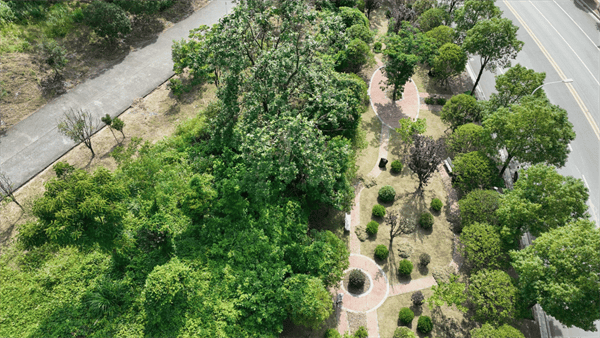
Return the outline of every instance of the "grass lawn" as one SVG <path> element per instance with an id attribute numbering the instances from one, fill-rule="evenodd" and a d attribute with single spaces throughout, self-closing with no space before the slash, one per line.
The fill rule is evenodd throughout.
<path id="1" fill-rule="evenodd" d="M 367 144 L 367 147 L 359 151 L 356 161 L 356 165 L 358 166 L 357 177 L 365 177 L 373 168 L 377 163 L 379 152 L 379 147 L 381 135 L 381 123 L 370 105 L 369 106 L 368 110 L 362 115 L 361 128 L 364 133 L 365 140 Z"/>

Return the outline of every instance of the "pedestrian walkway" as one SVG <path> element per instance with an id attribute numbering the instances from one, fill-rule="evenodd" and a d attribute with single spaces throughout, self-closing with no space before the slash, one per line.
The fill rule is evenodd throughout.
<path id="1" fill-rule="evenodd" d="M 116 117 L 128 108 L 136 98 L 145 96 L 173 75 L 171 55 L 171 46 L 173 41 L 188 37 L 190 30 L 202 25 L 211 25 L 217 23 L 219 19 L 226 14 L 226 3 L 222 0 L 214 0 L 187 18 L 177 23 L 160 35 L 154 43 L 132 52 L 120 63 L 106 70 L 102 75 L 88 80 L 67 93 L 55 99 L 24 120 L 13 127 L 0 137 L 0 169 L 6 173 L 16 187 L 19 187 L 50 165 L 76 145 L 73 141 L 59 134 L 57 128 L 58 121 L 64 112 L 71 108 L 87 110 L 98 119 L 106 114 Z"/>

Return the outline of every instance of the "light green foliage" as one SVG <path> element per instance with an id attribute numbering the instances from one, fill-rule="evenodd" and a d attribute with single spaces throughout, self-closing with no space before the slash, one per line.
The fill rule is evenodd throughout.
<path id="1" fill-rule="evenodd" d="M 508 256 L 504 250 L 502 241 L 497 227 L 492 226 L 484 223 L 473 223 L 464 227 L 459 239 L 463 245 L 459 249 L 471 268 L 475 271 L 483 269 L 492 269 L 504 267 L 508 260 Z"/>
<path id="2" fill-rule="evenodd" d="M 543 84 L 547 74 L 544 72 L 539 73 L 518 64 L 509 69 L 503 74 L 497 75 L 495 87 L 498 92 L 490 95 L 490 102 L 494 108 L 503 107 L 507 107 L 513 104 L 517 104 L 522 97 L 531 95 L 536 89 Z M 545 94 L 543 88 L 539 88 L 534 94 L 536 98 L 544 98 Z"/>
<path id="3" fill-rule="evenodd" d="M 486 322 L 482 327 L 471 330 L 471 337 L 474 338 L 525 338 L 525 336 L 517 329 L 507 324 L 505 324 L 497 328 L 490 324 Z"/>
<path id="4" fill-rule="evenodd" d="M 286 292 L 285 297 L 288 304 L 288 311 L 293 322 L 297 325 L 301 325 L 315 329 L 319 327 L 323 321 L 329 317 L 333 311 L 331 296 L 319 278 L 306 275 L 297 275 L 287 279 L 285 283 Z"/>
<path id="5" fill-rule="evenodd" d="M 399 320 L 402 324 L 407 325 L 411 324 L 413 319 L 414 319 L 414 312 L 410 309 L 411 308 L 405 307 L 401 309 L 400 309 L 398 317 Z"/>
<path id="6" fill-rule="evenodd" d="M 114 43 L 118 37 L 127 35 L 131 30 L 131 22 L 126 12 L 120 7 L 114 4 L 102 1 L 93 1 L 91 4 L 84 8 L 85 23 L 90 26 L 99 37 L 108 39 L 109 42 Z"/>
<path id="7" fill-rule="evenodd" d="M 384 206 L 378 204 L 372 207 L 372 215 L 376 217 L 381 217 L 385 216 L 386 212 L 386 210 Z"/>
<path id="8" fill-rule="evenodd" d="M 392 96 L 392 100 L 396 102 L 398 93 L 402 93 L 405 85 L 415 72 L 415 67 L 418 61 L 417 56 L 410 54 L 406 54 L 396 51 L 390 46 L 386 46 L 386 48 L 383 52 L 386 57 L 385 67 L 383 69 L 387 78 L 386 84 L 388 88 L 391 87 L 393 91 Z"/>
<path id="9" fill-rule="evenodd" d="M 430 206 L 433 210 L 437 212 L 441 211 L 443 204 L 441 200 L 437 198 L 435 198 L 431 200 Z"/>
<path id="10" fill-rule="evenodd" d="M 175 73 L 181 76 L 184 72 L 188 71 L 191 78 L 191 86 L 202 82 L 210 80 L 219 85 L 219 75 L 218 68 L 208 62 L 211 55 L 211 50 L 207 47 L 213 31 L 207 25 L 203 25 L 191 31 L 188 41 L 183 40 L 174 42 L 171 48 L 172 49 L 173 69 Z"/>
<path id="11" fill-rule="evenodd" d="M 502 186 L 502 181 L 498 176 L 498 170 L 495 162 L 483 153 L 478 151 L 475 151 L 464 154 L 460 154 L 455 158 L 453 171 L 456 176 L 452 185 L 460 189 L 464 194 L 476 189 L 490 189 L 495 186 Z"/>
<path id="12" fill-rule="evenodd" d="M 379 260 L 385 260 L 388 258 L 389 252 L 388 248 L 384 245 L 380 244 L 381 245 L 377 245 L 375 249 L 375 257 Z"/>
<path id="13" fill-rule="evenodd" d="M 491 190 L 481 190 L 477 189 L 470 192 L 458 202 L 460 211 L 462 227 L 465 227 L 475 223 L 486 223 L 494 226 L 498 224 L 498 218 L 496 215 L 496 211 L 500 206 L 500 195 L 498 192 Z"/>
<path id="14" fill-rule="evenodd" d="M 0 1 L 0 25 L 3 25 L 11 22 L 15 20 L 16 18 L 12 10 L 5 1 Z"/>
<path id="15" fill-rule="evenodd" d="M 453 131 L 460 126 L 468 123 L 481 122 L 482 118 L 482 111 L 481 107 L 473 96 L 465 94 L 460 94 L 452 97 L 443 107 L 441 113 L 441 117 L 442 121 L 450 125 L 450 127 Z"/>
<path id="16" fill-rule="evenodd" d="M 386 185 L 379 190 L 378 194 L 378 198 L 383 202 L 389 203 L 394 201 L 396 193 L 393 187 L 392 186 Z"/>
<path id="17" fill-rule="evenodd" d="M 358 330 L 354 333 L 353 337 L 356 338 L 368 338 L 368 332 L 364 326 L 360 326 Z"/>
<path id="18" fill-rule="evenodd" d="M 565 163 L 570 151 L 568 147 L 569 143 L 575 139 L 575 133 L 573 129 L 573 125 L 569 122 L 567 112 L 558 106 L 551 104 L 548 100 L 529 97 L 523 97 L 519 105 L 512 105 L 508 108 L 501 108 L 486 118 L 483 123 L 484 127 L 491 134 L 495 134 L 494 142 L 497 149 L 505 148 L 508 156 L 504 163 L 501 172 L 503 174 L 510 161 L 514 158 L 520 162 L 527 162 L 532 164 L 545 163 L 562 167 Z"/>
<path id="19" fill-rule="evenodd" d="M 398 160 L 393 160 L 391 164 L 391 172 L 394 173 L 401 173 L 403 168 L 403 163 Z"/>
<path id="20" fill-rule="evenodd" d="M 339 52 L 336 56 L 336 70 L 339 71 L 358 73 L 362 67 L 369 63 L 374 62 L 373 55 L 367 43 L 359 38 L 355 38 L 348 44 L 346 49 Z"/>
<path id="21" fill-rule="evenodd" d="M 453 43 L 455 38 L 455 32 L 453 28 L 443 25 L 434 28 L 426 33 L 426 36 L 435 41 L 435 44 L 438 48 L 448 43 Z"/>
<path id="22" fill-rule="evenodd" d="M 434 39 L 429 37 L 407 22 L 403 21 L 400 29 L 395 34 L 389 31 L 385 38 L 386 48 L 392 48 L 396 52 L 418 56 L 418 62 L 432 64 L 438 48 Z"/>
<path id="23" fill-rule="evenodd" d="M 370 235 L 372 236 L 376 234 L 377 234 L 379 225 L 379 223 L 375 221 L 371 221 L 367 224 L 366 228 L 366 232 Z"/>
<path id="24" fill-rule="evenodd" d="M 460 75 L 465 69 L 467 61 L 467 56 L 460 46 L 450 43 L 448 43 L 443 45 L 439 48 L 438 55 L 434 58 L 433 69 L 437 78 L 442 82 L 448 83 L 449 78 Z"/>
<path id="25" fill-rule="evenodd" d="M 406 118 L 407 119 L 400 119 L 399 122 L 400 127 L 395 129 L 402 141 L 405 145 L 409 145 L 413 143 L 414 136 L 425 133 L 427 128 L 426 119 L 422 118 L 417 118 L 415 122 L 410 119 Z"/>
<path id="26" fill-rule="evenodd" d="M 510 322 L 514 319 L 515 311 L 515 306 L 518 291 L 509 275 L 503 271 L 499 270 L 482 270 L 471 276 L 468 291 L 470 302 L 475 306 L 475 319 L 483 323 L 490 323 L 497 326 Z"/>
<path id="27" fill-rule="evenodd" d="M 563 324 L 570 327 L 575 326 L 585 330 L 595 330 L 594 321 L 600 319 L 600 292 L 598 287 L 600 266 L 600 231 L 592 221 L 580 220 L 569 225 L 555 229 L 543 234 L 532 242 L 534 243 L 523 250 L 511 252 L 514 267 L 519 276 L 519 286 L 521 294 L 529 307 L 538 302 L 546 313 L 554 317 Z"/>
<path id="28" fill-rule="evenodd" d="M 518 27 L 513 24 L 509 19 L 503 18 L 494 18 L 477 22 L 474 27 L 468 30 L 462 47 L 468 54 L 476 54 L 480 56 L 481 68 L 471 92 L 473 92 L 478 84 L 484 69 L 493 70 L 499 67 L 502 68 L 509 66 L 512 59 L 516 58 L 517 54 L 522 48 L 524 43 L 517 39 L 517 33 Z"/>
<path id="29" fill-rule="evenodd" d="M 362 24 L 356 24 L 346 29 L 346 33 L 350 40 L 357 39 L 359 39 L 363 41 L 368 44 L 369 43 L 373 42 L 373 38 L 375 34 L 367 27 Z"/>
<path id="30" fill-rule="evenodd" d="M 549 231 L 563 226 L 575 220 L 589 217 L 587 210 L 588 189 L 584 185 L 582 179 L 576 179 L 571 176 L 561 176 L 554 167 L 538 164 L 520 172 L 519 180 L 514 184 L 514 189 L 506 194 L 499 209 L 496 213 L 507 236 L 519 237 L 525 231 L 529 231 L 536 236 Z"/>
<path id="31" fill-rule="evenodd" d="M 405 327 L 399 327 L 394 331 L 393 338 L 416 338 L 416 337 L 415 333 L 410 330 L 409 328 Z"/>
<path id="32" fill-rule="evenodd" d="M 413 265 L 411 261 L 406 259 L 404 259 L 400 261 L 398 265 L 398 272 L 401 276 L 406 277 L 411 275 L 413 269 Z"/>
<path id="33" fill-rule="evenodd" d="M 427 11 L 434 8 L 434 7 L 437 3 L 437 1 L 433 0 L 416 0 L 412 6 L 412 9 L 418 14 L 416 15 L 421 15 Z"/>
<path id="34" fill-rule="evenodd" d="M 364 27 L 369 28 L 369 21 L 365 15 L 359 10 L 355 8 L 345 7 L 339 7 L 339 14 L 342 19 L 342 21 L 346 28 L 349 28 L 357 24 L 363 25 Z"/>
<path id="35" fill-rule="evenodd" d="M 20 240 L 29 248 L 40 246 L 46 243 L 53 243 L 63 246 L 73 245 L 83 248 L 88 248 L 97 243 L 104 249 L 109 250 L 122 231 L 125 208 L 121 203 L 128 197 L 124 186 L 108 170 L 100 168 L 92 176 L 85 171 L 70 167 L 61 173 L 58 164 L 54 167 L 58 177 L 47 182 L 45 186 L 46 190 L 42 198 L 37 199 L 33 207 L 33 213 L 39 220 L 27 223 L 19 231 Z"/>
<path id="36" fill-rule="evenodd" d="M 456 24 L 456 29 L 459 33 L 460 40 L 462 41 L 469 30 L 475 26 L 479 21 L 495 18 L 500 18 L 502 13 L 499 8 L 495 4 L 495 0 L 466 0 L 464 5 L 456 10 L 454 17 Z"/>
<path id="37" fill-rule="evenodd" d="M 331 328 L 331 329 L 326 330 L 324 337 L 325 338 L 342 338 L 341 334 L 335 329 Z"/>
<path id="38" fill-rule="evenodd" d="M 451 275 L 449 283 L 442 283 L 432 286 L 433 294 L 427 301 L 430 307 L 436 306 L 438 307 L 445 304 L 449 306 L 455 305 L 461 312 L 467 312 L 467 308 L 463 304 L 467 299 L 467 295 L 465 291 L 465 283 L 458 282 L 458 275 Z"/>
<path id="39" fill-rule="evenodd" d="M 448 138 L 447 143 L 448 149 L 455 154 L 466 153 L 474 151 L 480 151 L 484 150 L 488 140 L 486 136 L 484 128 L 482 126 L 471 123 L 467 123 L 456 128 Z"/>
<path id="40" fill-rule="evenodd" d="M 440 8 L 430 8 L 418 17 L 418 23 L 420 27 L 423 32 L 427 32 L 437 27 L 448 23 L 449 19 L 449 15 L 444 9 Z"/>

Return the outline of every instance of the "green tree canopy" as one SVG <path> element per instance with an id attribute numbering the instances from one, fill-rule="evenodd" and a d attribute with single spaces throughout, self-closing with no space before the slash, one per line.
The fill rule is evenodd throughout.
<path id="1" fill-rule="evenodd" d="M 501 176 L 513 158 L 521 162 L 528 162 L 533 164 L 546 163 L 560 167 L 565 164 L 569 151 L 568 145 L 575 137 L 573 126 L 569 121 L 567 113 L 564 109 L 552 104 L 547 100 L 530 97 L 524 97 L 518 105 L 514 104 L 507 108 L 501 108 L 484 119 L 483 125 L 491 134 L 495 134 L 494 142 L 497 149 L 506 149 L 508 156 L 504 162 L 500 174 Z"/>
<path id="2" fill-rule="evenodd" d="M 467 312 L 467 308 L 463 305 L 467 301 L 466 284 L 458 282 L 458 275 L 451 275 L 449 282 L 443 282 L 433 286 L 432 285 L 433 295 L 428 298 L 427 302 L 430 307 L 436 306 L 438 307 L 445 304 L 449 306 L 455 305 L 461 312 Z"/>
<path id="3" fill-rule="evenodd" d="M 454 130 L 452 134 L 448 137 L 447 144 L 449 150 L 456 154 L 472 152 L 473 151 L 480 151 L 484 150 L 488 140 L 486 136 L 484 128 L 482 126 L 472 123 L 468 123 L 460 126 Z"/>
<path id="4" fill-rule="evenodd" d="M 453 28 L 443 25 L 434 28 L 426 32 L 426 36 L 430 38 L 435 40 L 435 43 L 438 48 L 448 43 L 453 43 L 455 36 L 455 32 Z"/>
<path id="5" fill-rule="evenodd" d="M 513 266 L 519 275 L 519 288 L 524 300 L 531 306 L 538 302 L 546 313 L 556 318 L 563 324 L 569 327 L 575 326 L 588 331 L 596 331 L 594 321 L 600 319 L 600 291 L 599 287 L 600 255 L 600 230 L 596 228 L 594 223 L 586 220 L 580 220 L 567 226 L 555 229 L 543 234 L 532 242 L 534 243 L 523 250 L 511 252 Z"/>
<path id="6" fill-rule="evenodd" d="M 337 54 L 336 70 L 347 72 L 358 73 L 362 67 L 369 63 L 374 63 L 373 55 L 370 48 L 365 41 L 358 38 L 355 38 L 348 44 L 346 49 Z"/>
<path id="7" fill-rule="evenodd" d="M 452 43 L 447 43 L 439 48 L 438 55 L 434 58 L 433 69 L 436 77 L 442 82 L 448 84 L 448 79 L 461 74 L 465 69 L 468 57 L 461 47 Z"/>
<path id="8" fill-rule="evenodd" d="M 456 23 L 456 29 L 458 33 L 460 42 L 464 39 L 468 31 L 476 25 L 480 20 L 488 20 L 494 18 L 500 18 L 502 13 L 500 9 L 495 4 L 495 0 L 466 0 L 463 6 L 457 9 L 454 16 L 454 19 Z"/>
<path id="9" fill-rule="evenodd" d="M 286 292 L 283 297 L 287 300 L 289 314 L 293 322 L 297 325 L 301 325 L 315 329 L 319 327 L 323 321 L 329 317 L 333 311 L 331 296 L 320 279 L 311 276 L 299 274 L 287 279 L 285 283 Z"/>
<path id="10" fill-rule="evenodd" d="M 467 261 L 470 267 L 475 271 L 486 269 L 497 269 L 507 264 L 508 257 L 504 250 L 502 241 L 497 227 L 483 223 L 473 223 L 463 228 L 460 240 L 463 245 L 460 249 Z"/>
<path id="11" fill-rule="evenodd" d="M 486 322 L 482 327 L 471 330 L 471 337 L 474 338 L 525 338 L 525 336 L 517 329 L 509 325 L 505 324 L 497 328 L 490 324 Z"/>
<path id="12" fill-rule="evenodd" d="M 461 218 L 461 223 L 463 227 L 468 226 L 477 222 L 493 225 L 498 225 L 498 219 L 496 215 L 496 211 L 500 205 L 500 195 L 498 192 L 491 190 L 473 190 L 459 200 L 459 206 Z"/>
<path id="13" fill-rule="evenodd" d="M 481 270 L 470 277 L 470 282 L 468 290 L 469 300 L 475 307 L 475 319 L 483 323 L 490 323 L 496 326 L 504 324 L 513 320 L 515 313 L 515 303 L 517 299 L 518 291 L 511 278 L 506 272 L 499 270 Z"/>
<path id="14" fill-rule="evenodd" d="M 495 87 L 498 92 L 491 94 L 490 101 L 495 108 L 502 107 L 507 107 L 513 104 L 519 103 L 520 99 L 523 97 L 531 95 L 534 90 L 543 84 L 546 77 L 545 72 L 539 73 L 518 64 L 508 69 L 504 74 L 496 76 L 496 82 Z M 545 94 L 542 88 L 539 88 L 535 93 L 535 98 L 545 98 Z"/>
<path id="15" fill-rule="evenodd" d="M 501 186 L 502 182 L 498 176 L 498 170 L 495 162 L 483 153 L 478 151 L 475 151 L 464 154 L 460 154 L 455 158 L 453 171 L 455 175 L 453 185 L 459 189 L 464 193 L 477 189 L 490 189 L 495 186 Z"/>
<path id="16" fill-rule="evenodd" d="M 448 23 L 449 19 L 449 15 L 444 9 L 440 8 L 430 8 L 418 17 L 418 23 L 420 27 L 423 32 L 427 32 L 437 27 Z"/>
<path id="17" fill-rule="evenodd" d="M 441 116 L 442 121 L 450 125 L 450 127 L 453 131 L 460 126 L 469 123 L 477 123 L 482 121 L 482 108 L 473 96 L 466 94 L 460 94 L 455 96 L 446 102 L 442 109 Z"/>

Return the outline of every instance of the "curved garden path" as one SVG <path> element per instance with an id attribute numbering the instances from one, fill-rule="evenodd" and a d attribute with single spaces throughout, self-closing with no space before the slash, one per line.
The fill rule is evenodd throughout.
<path id="1" fill-rule="evenodd" d="M 373 259 L 360 254 L 360 241 L 354 231 L 360 222 L 360 196 L 363 188 L 360 184 L 357 188 L 353 208 L 351 212 L 351 222 L 349 246 L 351 254 L 349 260 L 349 267 L 345 272 L 355 269 L 359 269 L 366 273 L 371 281 L 371 286 L 368 291 L 360 295 L 354 295 L 345 290 L 341 281 L 336 292 L 344 294 L 342 303 L 339 309 L 338 332 L 343 333 L 349 330 L 349 314 L 362 313 L 366 315 L 367 329 L 370 337 L 379 337 L 379 330 L 377 314 L 377 310 L 385 301 L 389 297 L 428 288 L 437 284 L 433 277 L 429 276 L 411 281 L 407 283 L 399 283 L 391 285 L 384 271 Z M 380 175 L 382 171 L 378 166 L 379 158 L 387 158 L 390 130 L 399 126 L 398 121 L 402 118 L 410 118 L 414 120 L 418 117 L 420 106 L 420 99 L 416 84 L 411 79 L 405 86 L 402 99 L 394 102 L 387 98 L 385 91 L 381 88 L 386 79 L 380 67 L 373 74 L 369 86 L 369 93 L 372 107 L 382 124 L 378 159 L 374 167 L 368 175 L 374 178 Z M 447 191 L 451 194 L 452 189 L 445 184 Z M 454 259 L 449 265 L 457 267 Z M 444 169 L 439 171 L 445 173 Z"/>

